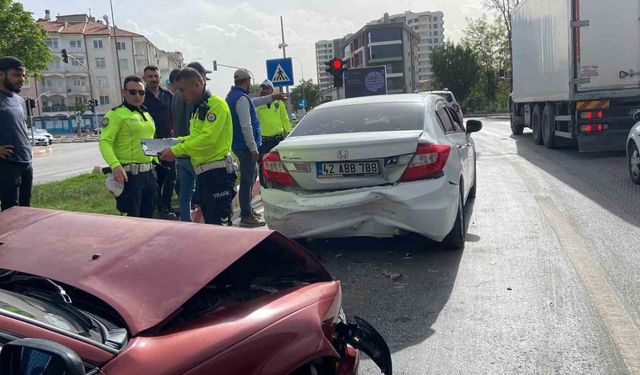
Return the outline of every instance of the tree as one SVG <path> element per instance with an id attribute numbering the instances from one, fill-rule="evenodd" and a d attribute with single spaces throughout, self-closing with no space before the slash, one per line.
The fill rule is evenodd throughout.
<path id="1" fill-rule="evenodd" d="M 31 14 L 24 9 L 23 5 L 12 0 L 0 0 L 0 30 L 2 30 L 2 35 L 0 38 L 0 56 L 14 56 L 22 60 L 25 64 L 29 74 L 37 74 L 46 68 L 52 57 L 51 53 L 45 42 L 47 38 L 47 33 L 32 19 Z"/>
<path id="2" fill-rule="evenodd" d="M 82 128 L 81 123 L 82 125 L 81 117 L 87 110 L 87 105 L 83 102 L 76 102 L 74 106 L 75 113 L 76 117 L 77 126 L 76 131 L 77 129 L 77 135 L 80 136 L 82 135 Z"/>
<path id="3" fill-rule="evenodd" d="M 480 78 L 472 90 L 474 109 L 480 108 L 485 109 L 494 110 L 499 88 L 500 90 L 504 84 L 498 78 L 500 70 L 504 70 L 509 66 L 508 43 L 504 24 L 498 18 L 492 23 L 488 22 L 486 16 L 476 19 L 467 19 L 468 24 L 464 31 L 464 36 L 462 40 L 462 45 L 471 49 L 477 57 L 480 68 L 479 74 Z"/>
<path id="4" fill-rule="evenodd" d="M 512 46 L 512 15 L 513 11 L 518 4 L 519 6 L 520 0 L 484 0 L 483 5 L 488 10 L 497 12 L 501 18 L 506 30 L 507 41 L 508 41 L 509 61 L 508 72 L 512 71 L 512 55 L 513 51 Z M 510 88 L 512 88 L 512 79 L 511 81 Z"/>
<path id="5" fill-rule="evenodd" d="M 463 103 L 478 80 L 478 74 L 479 66 L 476 56 L 470 48 L 447 41 L 444 45 L 433 52 L 431 59 L 433 72 L 437 79 L 437 83 L 443 88 L 445 87 L 454 93 L 459 102 Z"/>
<path id="6" fill-rule="evenodd" d="M 320 94 L 320 89 L 318 85 L 313 83 L 311 79 L 307 80 L 302 80 L 292 89 L 290 94 L 292 106 L 294 108 L 298 108 L 298 104 L 301 99 L 305 98 L 307 102 L 307 108 L 312 108 L 319 104 Z M 302 94 L 304 89 L 304 95 Z"/>
<path id="7" fill-rule="evenodd" d="M 258 84 L 252 84 L 250 88 L 250 92 L 252 97 L 259 97 L 261 92 L 261 86 Z"/>

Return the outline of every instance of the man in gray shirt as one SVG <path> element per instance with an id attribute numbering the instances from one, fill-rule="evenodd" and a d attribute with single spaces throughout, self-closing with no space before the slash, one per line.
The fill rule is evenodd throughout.
<path id="1" fill-rule="evenodd" d="M 24 64 L 18 59 L 14 57 L 1 57 L 0 62 L 0 209 L 5 210 L 16 205 L 25 206 L 30 206 L 33 172 L 31 163 L 32 159 L 31 144 L 27 136 L 24 110 L 23 105 L 24 101 L 18 94 L 24 84 L 26 69 Z"/>

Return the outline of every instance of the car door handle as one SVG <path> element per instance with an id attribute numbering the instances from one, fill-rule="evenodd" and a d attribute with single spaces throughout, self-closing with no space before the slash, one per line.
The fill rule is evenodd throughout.
<path id="1" fill-rule="evenodd" d="M 465 149 L 469 147 L 470 145 L 468 142 L 467 144 L 461 145 L 457 145 L 458 148 L 462 150 L 463 149 Z"/>

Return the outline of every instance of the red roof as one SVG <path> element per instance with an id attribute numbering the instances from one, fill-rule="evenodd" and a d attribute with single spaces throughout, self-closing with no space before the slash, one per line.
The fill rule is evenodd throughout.
<path id="1" fill-rule="evenodd" d="M 54 33 L 67 34 L 101 35 L 111 35 L 114 29 L 104 24 L 89 20 L 85 22 L 63 22 L 49 21 L 40 19 L 37 23 L 48 32 Z M 120 29 L 117 29 L 117 37 L 144 37 L 143 35 Z"/>

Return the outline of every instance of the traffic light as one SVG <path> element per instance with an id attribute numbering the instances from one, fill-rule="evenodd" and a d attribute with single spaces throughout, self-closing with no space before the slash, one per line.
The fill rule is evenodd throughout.
<path id="1" fill-rule="evenodd" d="M 342 59 L 338 58 L 334 58 L 325 63 L 328 67 L 324 70 L 333 76 L 334 80 L 334 87 L 343 87 L 343 73 L 348 69 L 345 63 Z"/>
<path id="2" fill-rule="evenodd" d="M 215 60 L 213 60 L 213 71 L 217 71 L 217 61 Z"/>
<path id="3" fill-rule="evenodd" d="M 90 99 L 88 102 L 88 107 L 92 113 L 95 113 L 96 109 L 96 108 L 98 105 L 98 100 L 96 99 Z"/>
<path id="4" fill-rule="evenodd" d="M 68 56 L 67 51 L 66 49 L 62 49 L 61 52 L 62 59 L 64 63 L 68 63 Z"/>
<path id="5" fill-rule="evenodd" d="M 26 98 L 25 101 L 27 113 L 27 117 L 28 115 L 29 117 L 33 115 L 33 110 L 36 106 L 36 104 L 35 100 L 30 98 Z"/>

